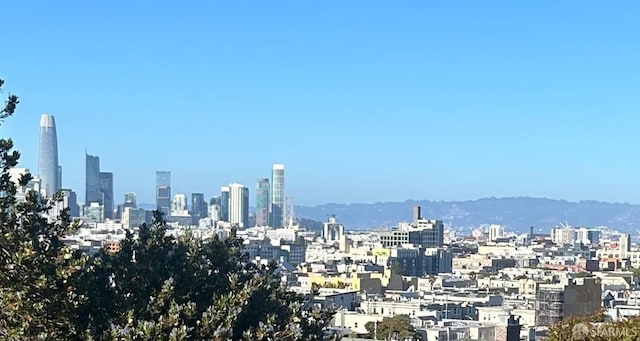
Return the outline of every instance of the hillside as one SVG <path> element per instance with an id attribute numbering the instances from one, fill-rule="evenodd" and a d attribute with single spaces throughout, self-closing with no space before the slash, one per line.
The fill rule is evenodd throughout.
<path id="1" fill-rule="evenodd" d="M 296 217 L 325 221 L 329 215 L 336 215 L 341 223 L 348 229 L 366 229 L 372 227 L 391 227 L 402 221 L 409 221 L 412 216 L 412 207 L 418 205 L 422 207 L 423 217 L 441 219 L 455 227 L 465 227 L 486 224 L 501 224 L 513 231 L 527 231 L 531 225 L 537 230 L 547 231 L 565 221 L 574 226 L 606 226 L 632 232 L 640 226 L 640 205 L 633 205 L 625 203 L 609 203 L 594 201 L 572 202 L 542 198 L 520 197 L 511 198 L 487 198 L 470 201 L 432 201 L 428 200 L 363 204 L 328 204 L 310 207 L 305 205 L 296 207 Z"/>

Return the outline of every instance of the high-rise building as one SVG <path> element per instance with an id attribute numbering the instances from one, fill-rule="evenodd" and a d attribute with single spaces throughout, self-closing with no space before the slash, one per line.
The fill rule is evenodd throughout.
<path id="1" fill-rule="evenodd" d="M 83 220 L 92 223 L 100 223 L 104 221 L 104 206 L 99 203 L 95 202 L 91 202 L 89 205 L 85 205 L 83 215 Z"/>
<path id="2" fill-rule="evenodd" d="M 139 209 L 131 207 L 125 207 L 122 216 L 122 223 L 125 229 L 132 229 L 140 227 L 142 224 L 151 222 L 147 218 L 147 212 L 143 209 Z"/>
<path id="3" fill-rule="evenodd" d="M 176 194 L 173 199 L 172 204 L 171 212 L 171 216 L 188 216 L 189 214 L 187 207 L 187 198 L 185 194 Z"/>
<path id="4" fill-rule="evenodd" d="M 221 214 L 220 197 L 215 197 L 211 198 L 208 209 L 208 216 L 211 220 L 216 221 L 220 221 L 221 219 Z"/>
<path id="5" fill-rule="evenodd" d="M 62 201 L 56 204 L 57 211 L 56 217 L 64 209 L 69 208 L 69 213 L 71 217 L 80 217 L 79 207 L 77 203 L 77 196 L 75 192 L 69 189 L 61 189 L 62 195 Z"/>
<path id="6" fill-rule="evenodd" d="M 191 214 L 194 219 L 197 220 L 207 217 L 208 206 L 205 201 L 203 193 L 192 193 L 191 202 Z"/>
<path id="7" fill-rule="evenodd" d="M 274 164 L 272 168 L 272 178 L 271 183 L 272 187 L 271 192 L 271 226 L 276 228 L 283 227 L 285 222 L 285 179 L 284 174 L 285 168 L 283 164 Z"/>
<path id="8" fill-rule="evenodd" d="M 229 208 L 230 188 L 227 186 L 223 186 L 225 187 L 221 187 L 220 206 L 220 220 L 225 222 L 229 222 Z"/>
<path id="9" fill-rule="evenodd" d="M 58 165 L 58 185 L 61 189 L 62 187 L 62 166 L 60 165 Z"/>
<path id="10" fill-rule="evenodd" d="M 491 241 L 495 241 L 501 238 L 504 238 L 505 232 L 505 230 L 503 226 L 495 224 L 491 224 L 493 225 L 490 225 L 488 230 L 489 232 L 489 240 Z"/>
<path id="11" fill-rule="evenodd" d="M 104 203 L 104 195 L 101 190 L 100 171 L 100 161 L 98 156 L 86 154 L 85 157 L 85 205 L 90 207 L 90 203 L 94 202 L 103 205 Z"/>
<path id="12" fill-rule="evenodd" d="M 100 188 L 100 192 L 102 193 L 104 210 L 104 219 L 112 219 L 114 212 L 114 192 L 113 188 L 114 184 L 113 177 L 113 173 L 109 172 L 99 172 Z"/>
<path id="13" fill-rule="evenodd" d="M 137 197 L 136 193 L 132 192 L 130 192 L 124 194 L 124 205 L 122 206 L 126 207 L 137 208 Z"/>
<path id="14" fill-rule="evenodd" d="M 59 183 L 60 177 L 58 173 L 59 169 L 58 156 L 57 138 L 55 120 L 52 115 L 42 115 L 40 122 L 39 144 L 38 157 L 38 175 L 41 181 L 41 188 L 46 196 L 51 196 L 57 192 L 62 185 Z"/>
<path id="15" fill-rule="evenodd" d="M 171 207 L 171 172 L 167 171 L 156 171 L 156 203 L 157 209 L 164 213 L 166 216 L 170 215 Z"/>
<path id="16" fill-rule="evenodd" d="M 262 178 L 257 181 L 256 202 L 256 226 L 268 226 L 270 223 L 269 218 L 270 186 L 270 182 L 268 178 Z"/>
<path id="17" fill-rule="evenodd" d="M 326 242 L 339 242 L 341 238 L 345 233 L 344 225 L 338 223 L 334 214 L 328 218 L 328 221 L 324 223 L 323 228 L 322 236 Z"/>
<path id="18" fill-rule="evenodd" d="M 239 227 L 248 227 L 249 217 L 249 193 L 248 188 L 240 184 L 236 183 L 229 184 L 229 221 L 230 223 Z"/>

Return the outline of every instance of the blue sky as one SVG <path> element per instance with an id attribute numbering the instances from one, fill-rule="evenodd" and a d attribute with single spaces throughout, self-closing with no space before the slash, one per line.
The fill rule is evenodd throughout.
<path id="1" fill-rule="evenodd" d="M 572 200 L 591 199 L 640 203 L 640 159 L 638 155 L 640 123 L 640 4 L 636 1 L 522 1 L 189 1 L 132 2 L 126 1 L 12 1 L 3 4 L 0 76 L 6 80 L 5 89 L 22 97 L 17 115 L 0 127 L 3 136 L 11 136 L 23 154 L 22 165 L 35 170 L 39 116 L 43 113 L 56 115 L 64 187 L 71 187 L 84 197 L 84 151 L 101 157 L 102 170 L 114 172 L 117 202 L 125 191 L 138 192 L 139 201 L 154 202 L 155 170 L 172 170 L 174 193 L 206 192 L 207 197 L 217 194 L 220 186 L 236 180 L 254 189 L 256 178 L 269 176 L 272 162 L 281 162 L 287 165 L 287 191 L 298 203 L 402 201 L 408 199 L 460 200 L 492 196 L 539 196 Z"/>

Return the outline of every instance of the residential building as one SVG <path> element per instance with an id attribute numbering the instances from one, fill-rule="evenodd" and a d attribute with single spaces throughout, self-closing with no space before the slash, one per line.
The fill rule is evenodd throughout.
<path id="1" fill-rule="evenodd" d="M 489 226 L 489 240 L 491 241 L 495 241 L 499 239 L 504 238 L 505 232 L 504 226 L 498 225 L 493 224 Z"/>
<path id="2" fill-rule="evenodd" d="M 536 318 L 538 326 L 548 326 L 561 321 L 565 318 L 572 317 L 586 316 L 594 313 L 601 309 L 602 297 L 602 286 L 599 278 L 591 277 L 585 277 L 583 278 L 563 278 L 561 282 L 557 284 L 539 284 L 536 295 Z"/>

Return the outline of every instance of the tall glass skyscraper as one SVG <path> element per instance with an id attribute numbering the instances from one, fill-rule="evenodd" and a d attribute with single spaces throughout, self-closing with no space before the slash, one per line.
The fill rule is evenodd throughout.
<path id="1" fill-rule="evenodd" d="M 38 161 L 38 174 L 41 181 L 41 187 L 44 191 L 46 196 L 51 196 L 57 192 L 61 186 L 59 182 L 60 178 L 59 173 L 57 138 L 55 120 L 52 115 L 42 115 L 40 122 Z"/>
<path id="2" fill-rule="evenodd" d="M 270 182 L 268 178 L 262 178 L 258 180 L 257 184 L 256 199 L 256 226 L 268 226 L 270 223 L 269 218 L 270 188 Z"/>
<path id="3" fill-rule="evenodd" d="M 220 220 L 222 221 L 229 222 L 229 212 L 230 188 L 227 186 L 223 186 L 222 188 L 221 186 L 220 207 Z"/>
<path id="4" fill-rule="evenodd" d="M 171 171 L 156 171 L 156 199 L 157 209 L 164 213 L 166 217 L 170 215 L 171 205 Z"/>
<path id="5" fill-rule="evenodd" d="M 196 220 L 206 217 L 208 213 L 208 206 L 205 201 L 203 193 L 192 193 L 191 204 L 191 214 L 194 219 L 194 223 L 198 221 Z"/>
<path id="6" fill-rule="evenodd" d="M 109 172 L 99 172 L 100 190 L 101 194 L 102 192 L 104 211 L 104 218 L 109 219 L 113 218 L 114 206 L 113 173 Z"/>
<path id="7" fill-rule="evenodd" d="M 274 164 L 272 168 L 272 179 L 271 183 L 272 187 L 271 192 L 271 226 L 277 228 L 284 226 L 285 218 L 285 166 L 282 164 Z"/>
<path id="8" fill-rule="evenodd" d="M 104 195 L 101 191 L 100 170 L 100 161 L 98 156 L 86 154 L 85 193 L 85 206 L 89 207 L 91 202 L 99 203 L 100 205 L 104 205 Z"/>

